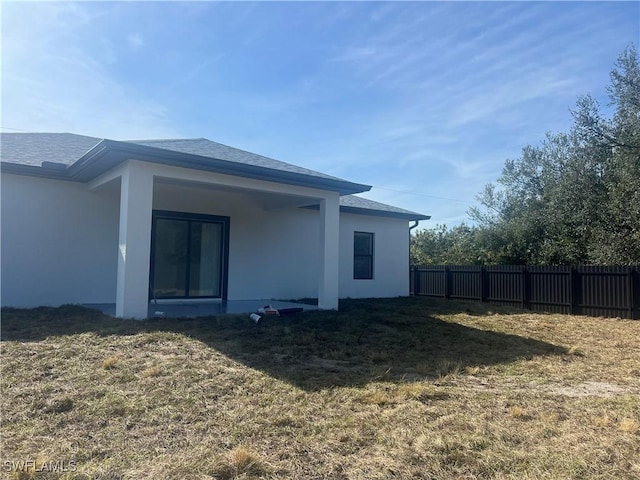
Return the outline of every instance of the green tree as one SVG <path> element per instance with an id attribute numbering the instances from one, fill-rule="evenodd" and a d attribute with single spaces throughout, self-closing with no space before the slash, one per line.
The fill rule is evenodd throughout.
<path id="1" fill-rule="evenodd" d="M 548 134 L 542 145 L 525 147 L 520 158 L 506 161 L 497 185 L 488 185 L 478 197 L 481 206 L 470 209 L 470 216 L 478 225 L 477 238 L 491 238 L 492 251 L 486 257 L 498 262 L 538 264 L 616 263 L 621 264 L 640 263 L 640 69 L 636 50 L 631 46 L 620 56 L 612 73 L 609 95 L 616 114 L 610 119 L 604 118 L 596 101 L 589 96 L 579 98 L 574 114 L 574 124 L 568 133 Z"/>
<path id="2" fill-rule="evenodd" d="M 450 229 L 443 225 L 437 225 L 433 228 L 419 231 L 412 236 L 410 249 L 411 255 L 411 263 L 416 264 L 474 264 L 483 263 L 482 254 L 475 237 L 477 229 L 463 224 Z"/>
<path id="3" fill-rule="evenodd" d="M 607 197 L 605 213 L 598 236 L 598 241 L 593 250 L 593 261 L 601 263 L 619 263 L 623 264 L 640 263 L 640 67 L 636 48 L 630 47 L 620 56 L 611 75 L 611 83 L 608 89 L 610 101 L 617 108 L 612 120 L 604 120 L 594 112 L 578 116 L 577 121 L 592 134 L 595 142 L 610 153 L 604 168 L 603 176 Z"/>

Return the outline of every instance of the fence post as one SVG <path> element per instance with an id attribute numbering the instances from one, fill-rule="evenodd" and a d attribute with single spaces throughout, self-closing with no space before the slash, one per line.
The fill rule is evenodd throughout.
<path id="1" fill-rule="evenodd" d="M 521 269 L 520 285 L 521 287 L 521 309 L 527 309 L 527 270 L 526 266 L 522 266 Z"/>
<path id="2" fill-rule="evenodd" d="M 485 303 L 486 299 L 485 282 L 485 278 L 486 270 L 484 266 L 483 265 L 480 269 L 480 301 Z"/>
<path id="3" fill-rule="evenodd" d="M 576 281 L 575 283 L 576 270 L 572 265 L 570 268 L 569 275 L 569 313 L 573 315 L 576 311 L 575 307 L 576 307 L 575 289 Z"/>
<path id="4" fill-rule="evenodd" d="M 449 299 L 449 268 L 446 266 L 444 266 L 444 283 L 445 281 L 444 287 L 444 291 L 445 299 Z"/>
<path id="5" fill-rule="evenodd" d="M 410 263 L 409 265 L 409 295 L 415 295 L 414 280 L 414 268 Z"/>
<path id="6" fill-rule="evenodd" d="M 419 295 L 420 295 L 421 290 L 420 279 L 421 275 L 420 274 L 420 266 L 416 266 L 415 268 L 414 266 L 414 295 L 418 296 Z"/>
<path id="7" fill-rule="evenodd" d="M 630 265 L 627 268 L 627 275 L 628 297 L 629 301 L 628 310 L 629 318 L 632 319 L 634 318 L 634 296 L 633 273 L 633 269 Z"/>

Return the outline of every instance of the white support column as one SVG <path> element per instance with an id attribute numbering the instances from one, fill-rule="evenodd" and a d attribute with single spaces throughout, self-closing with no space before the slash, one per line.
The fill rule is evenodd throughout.
<path id="1" fill-rule="evenodd" d="M 319 244 L 320 250 L 319 275 L 318 306 L 321 309 L 338 309 L 339 287 L 339 197 L 337 193 L 320 201 L 320 240 Z"/>
<path id="2" fill-rule="evenodd" d="M 153 174 L 144 170 L 144 165 L 131 161 L 122 174 L 121 181 L 119 235 L 119 252 L 117 274 L 116 309 L 116 317 L 146 318 L 148 314 L 151 226 L 152 220 L 153 185 Z"/>

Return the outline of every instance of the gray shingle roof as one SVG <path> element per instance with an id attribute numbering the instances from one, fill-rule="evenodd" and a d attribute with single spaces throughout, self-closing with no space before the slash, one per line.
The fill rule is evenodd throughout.
<path id="1" fill-rule="evenodd" d="M 67 179 L 68 172 L 78 167 L 79 160 L 90 161 L 92 156 L 99 148 L 87 155 L 94 147 L 126 149 L 127 143 L 149 149 L 143 153 L 155 159 L 164 152 L 175 152 L 198 159 L 197 165 L 190 168 L 201 168 L 209 164 L 211 170 L 243 175 L 253 178 L 266 178 L 293 184 L 315 186 L 345 193 L 361 192 L 370 189 L 367 185 L 355 184 L 339 178 L 201 138 L 188 139 L 114 141 L 100 138 L 66 133 L 0 133 L 0 159 L 2 165 L 12 167 L 9 171 L 33 175 L 41 175 Z M 425 215 L 351 195 L 343 195 L 340 200 L 341 210 L 352 213 L 394 217 L 413 220 L 430 218 Z M 111 165 L 104 157 L 101 161 L 103 170 Z M 232 170 L 224 165 L 237 165 Z M 56 169 L 51 163 L 60 165 Z M 75 178 L 81 182 L 87 179 Z"/>
<path id="2" fill-rule="evenodd" d="M 184 153 L 223 160 L 282 171 L 307 175 L 336 180 L 340 179 L 315 171 L 256 154 L 222 144 L 203 138 L 197 138 L 195 139 L 153 140 L 135 140 L 126 142 L 136 144 Z"/>
<path id="3" fill-rule="evenodd" d="M 0 138 L 0 157 L 3 162 L 34 166 L 40 166 L 45 161 L 70 165 L 102 140 L 98 138 L 67 133 L 1 133 Z"/>
<path id="4" fill-rule="evenodd" d="M 386 216 L 399 218 L 403 218 L 411 220 L 425 220 L 431 217 L 408 210 L 352 195 L 340 196 L 340 206 L 342 211 L 364 214 L 368 212 L 372 215 Z"/>
<path id="5" fill-rule="evenodd" d="M 66 133 L 1 133 L 0 138 L 1 171 L 79 181 L 87 181 L 129 158 L 136 158 L 144 161 L 167 164 L 208 171 L 335 191 L 345 194 L 355 193 L 370 190 L 370 186 L 356 183 L 201 138 L 191 139 L 115 141 Z"/>
<path id="6" fill-rule="evenodd" d="M 99 138 L 66 133 L 1 133 L 0 138 L 0 154 L 3 162 L 35 166 L 41 166 L 43 161 L 71 165 L 103 139 Z M 193 139 L 145 140 L 135 140 L 123 142 L 222 160 L 276 170 L 335 180 L 340 180 L 339 178 L 242 150 L 202 138 Z"/>

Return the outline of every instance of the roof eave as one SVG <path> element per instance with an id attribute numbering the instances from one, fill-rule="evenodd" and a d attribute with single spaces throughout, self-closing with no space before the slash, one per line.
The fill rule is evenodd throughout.
<path id="1" fill-rule="evenodd" d="M 409 220 L 427 220 L 431 218 L 431 216 L 410 212 L 397 212 L 381 210 L 368 209 L 356 207 L 345 206 L 341 206 L 339 211 L 346 213 L 351 213 L 361 215 L 365 215 L 381 217 L 395 218 Z"/>
<path id="2" fill-rule="evenodd" d="M 8 162 L 0 162 L 0 173 L 22 175 L 71 181 L 73 180 L 68 176 L 67 169 L 51 168 Z"/>
<path id="3" fill-rule="evenodd" d="M 371 189 L 370 185 L 359 184 L 343 180 L 318 177 L 294 172 L 287 172 L 253 165 L 241 164 L 235 162 L 168 150 L 164 149 L 109 140 L 103 140 L 67 169 L 71 177 L 79 181 L 87 181 L 129 159 L 134 159 L 148 162 L 194 169 L 244 177 L 308 187 L 317 189 L 335 191 L 343 195 L 365 192 Z"/>
<path id="4" fill-rule="evenodd" d="M 423 220 L 427 220 L 431 218 L 431 216 L 412 212 L 396 212 L 392 211 L 371 209 L 340 205 L 340 212 L 353 214 L 380 217 L 393 218 L 411 221 Z M 300 207 L 303 208 L 313 210 L 319 210 L 319 204 L 316 204 Z"/>

